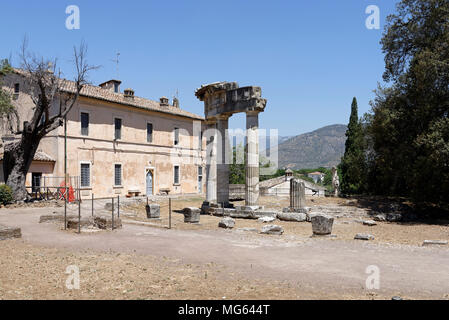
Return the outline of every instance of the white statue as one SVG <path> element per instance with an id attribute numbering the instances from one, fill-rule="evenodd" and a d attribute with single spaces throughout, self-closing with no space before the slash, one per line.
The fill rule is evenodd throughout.
<path id="1" fill-rule="evenodd" d="M 340 192 L 339 187 L 340 189 L 340 183 L 338 173 L 338 171 L 336 167 L 333 167 L 332 170 L 332 185 L 334 189 L 334 196 L 337 197 L 338 197 Z"/>

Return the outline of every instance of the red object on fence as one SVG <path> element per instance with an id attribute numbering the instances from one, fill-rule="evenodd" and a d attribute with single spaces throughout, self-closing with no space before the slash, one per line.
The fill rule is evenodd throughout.
<path id="1" fill-rule="evenodd" d="M 68 189 L 69 189 L 68 194 L 68 200 L 66 200 L 70 203 L 75 201 L 75 197 L 74 190 L 72 186 L 69 186 Z M 60 199 L 66 199 L 66 194 L 65 182 L 63 181 L 60 186 L 60 188 L 61 188 L 59 192 L 60 196 Z"/>

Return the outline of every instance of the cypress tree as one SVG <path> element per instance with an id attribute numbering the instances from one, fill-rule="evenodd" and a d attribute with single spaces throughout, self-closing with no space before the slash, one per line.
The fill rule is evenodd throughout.
<path id="1" fill-rule="evenodd" d="M 365 162 L 364 139 L 363 128 L 358 116 L 358 106 L 356 98 L 354 96 L 351 107 L 351 113 L 346 136 L 347 138 L 345 146 L 345 153 L 340 165 L 341 177 L 342 175 L 341 189 L 342 193 L 349 194 L 357 194 L 363 192 L 365 176 Z"/>

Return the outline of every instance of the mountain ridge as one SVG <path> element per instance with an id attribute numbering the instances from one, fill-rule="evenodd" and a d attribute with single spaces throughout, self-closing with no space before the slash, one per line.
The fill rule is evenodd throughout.
<path id="1" fill-rule="evenodd" d="M 320 128 L 314 131 L 296 136 L 279 143 L 278 148 L 278 158 L 279 168 L 303 169 L 323 167 L 330 168 L 339 164 L 345 150 L 346 135 L 347 125 L 335 124 Z"/>

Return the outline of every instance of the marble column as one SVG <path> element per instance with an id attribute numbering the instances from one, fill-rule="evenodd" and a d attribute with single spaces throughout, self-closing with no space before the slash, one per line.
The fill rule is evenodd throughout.
<path id="1" fill-rule="evenodd" d="M 291 179 L 290 182 L 290 209 L 294 211 L 303 209 L 305 206 L 305 187 L 304 183 L 296 179 Z"/>
<path id="2" fill-rule="evenodd" d="M 206 156 L 206 202 L 209 204 L 217 204 L 217 139 L 216 120 L 206 120 L 206 131 L 205 133 L 207 141 Z"/>
<path id="3" fill-rule="evenodd" d="M 221 115 L 217 117 L 217 200 L 219 204 L 223 204 L 225 207 L 229 206 L 229 183 L 230 165 L 231 151 L 229 142 L 228 127 L 229 115 Z"/>
<path id="4" fill-rule="evenodd" d="M 246 153 L 246 190 L 245 194 L 246 198 L 246 206 L 256 206 L 258 202 L 259 194 L 259 142 L 258 131 L 259 123 L 258 116 L 259 112 L 252 111 L 248 111 L 246 114 L 247 130 L 246 145 L 245 149 Z"/>

